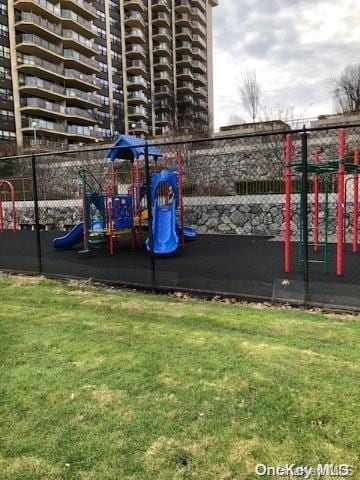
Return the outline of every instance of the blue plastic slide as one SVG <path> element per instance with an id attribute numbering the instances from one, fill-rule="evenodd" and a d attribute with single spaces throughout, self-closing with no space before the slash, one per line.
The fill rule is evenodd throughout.
<path id="1" fill-rule="evenodd" d="M 78 244 L 83 241 L 84 227 L 84 223 L 82 222 L 76 225 L 68 232 L 63 236 L 57 238 L 53 240 L 53 248 L 61 248 L 65 249 L 70 248 Z M 99 220 L 95 220 L 92 224 L 92 231 L 103 231 L 103 223 Z"/>
<path id="2" fill-rule="evenodd" d="M 82 221 L 76 225 L 68 232 L 63 236 L 57 238 L 53 240 L 53 248 L 70 248 L 80 243 L 83 239 L 84 225 Z"/>
<path id="3" fill-rule="evenodd" d="M 176 227 L 176 206 L 174 201 L 165 206 L 159 205 L 157 201 L 155 201 L 153 215 L 153 250 L 156 255 L 168 255 L 173 253 L 179 248 L 179 239 Z M 147 239 L 147 248 L 150 249 L 149 243 L 149 239 Z"/>
<path id="4" fill-rule="evenodd" d="M 185 242 L 186 241 L 194 240 L 196 238 L 197 234 L 196 230 L 188 226 L 184 225 L 183 229 Z M 177 230 L 180 236 L 181 236 L 182 231 L 182 227 L 179 225 L 177 225 Z"/>

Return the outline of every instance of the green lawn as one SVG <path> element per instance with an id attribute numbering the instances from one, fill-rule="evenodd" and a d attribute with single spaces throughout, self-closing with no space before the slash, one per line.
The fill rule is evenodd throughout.
<path id="1" fill-rule="evenodd" d="M 60 283 L 34 279 L 8 278 L 0 277 L 0 348 L 1 352 L 0 433 L 0 479 L 157 480 L 183 479 L 206 480 L 255 479 L 254 466 L 258 463 L 273 465 L 288 463 L 315 465 L 319 463 L 348 463 L 358 467 L 360 444 L 359 399 L 360 365 L 359 360 L 360 318 L 353 316 L 334 316 L 293 310 L 242 306 L 173 298 Z M 358 469 L 352 478 L 360 478 Z"/>

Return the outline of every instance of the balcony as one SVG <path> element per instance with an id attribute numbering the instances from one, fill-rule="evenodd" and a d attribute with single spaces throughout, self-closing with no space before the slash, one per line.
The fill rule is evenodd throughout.
<path id="1" fill-rule="evenodd" d="M 164 12 L 154 12 L 153 15 L 152 21 L 153 25 L 159 27 L 170 28 L 171 23 L 170 22 L 170 18 L 168 14 Z"/>
<path id="2" fill-rule="evenodd" d="M 177 77 L 182 80 L 193 80 L 193 73 L 191 69 L 189 68 L 179 68 L 181 69 L 177 69 Z"/>
<path id="3" fill-rule="evenodd" d="M 74 138 L 75 139 L 81 140 L 83 139 L 88 140 L 92 140 L 94 141 L 101 138 L 101 136 L 93 127 L 77 125 L 68 125 L 67 130 L 68 135 Z"/>
<path id="4" fill-rule="evenodd" d="M 204 51 L 198 47 L 193 47 L 192 52 L 193 56 L 195 60 L 201 60 L 205 62 L 207 61 L 207 57 Z"/>
<path id="5" fill-rule="evenodd" d="M 66 88 L 66 100 L 67 104 L 70 104 L 82 107 L 86 107 L 91 108 L 100 106 L 100 102 L 97 96 L 93 94 L 74 88 Z"/>
<path id="6" fill-rule="evenodd" d="M 16 44 L 17 50 L 25 53 L 31 55 L 36 54 L 43 58 L 47 60 L 54 61 L 58 63 L 63 60 L 62 55 L 62 47 L 55 44 L 47 41 L 38 36 L 31 34 L 26 33 L 16 36 Z"/>
<path id="7" fill-rule="evenodd" d="M 124 8 L 127 10 L 143 12 L 145 12 L 145 8 L 143 0 L 124 0 Z"/>
<path id="8" fill-rule="evenodd" d="M 64 78 L 64 70 L 62 64 L 59 65 L 42 59 L 36 56 L 28 55 L 19 53 L 17 57 L 18 65 L 17 67 L 20 73 L 21 72 L 32 75 L 41 75 L 41 77 L 52 80 L 58 80 L 62 81 Z"/>
<path id="9" fill-rule="evenodd" d="M 19 88 L 20 92 L 26 93 L 28 95 L 56 100 L 64 100 L 65 96 L 65 89 L 63 86 L 35 77 L 31 77 L 27 76 L 22 80 L 20 77 L 19 84 Z"/>
<path id="10" fill-rule="evenodd" d="M 203 24 L 198 21 L 192 21 L 191 24 L 193 31 L 193 33 L 198 34 L 205 38 L 206 38 L 206 29 L 203 25 Z"/>
<path id="11" fill-rule="evenodd" d="M 135 107 L 130 106 L 128 110 L 128 115 L 130 119 L 146 119 L 148 116 L 147 110 L 144 107 L 140 106 L 133 106 Z"/>
<path id="12" fill-rule="evenodd" d="M 173 91 L 169 86 L 163 85 L 156 85 L 155 87 L 154 94 L 158 97 L 173 96 L 174 92 Z"/>
<path id="13" fill-rule="evenodd" d="M 152 10 L 155 12 L 170 12 L 170 6 L 169 1 L 172 1 L 170 0 L 152 0 Z"/>
<path id="14" fill-rule="evenodd" d="M 154 41 L 159 42 L 167 42 L 171 40 L 171 32 L 169 28 L 155 28 L 153 31 L 153 37 Z"/>
<path id="15" fill-rule="evenodd" d="M 185 94 L 178 97 L 178 103 L 184 105 L 188 105 L 186 104 L 193 105 L 194 101 L 194 99 L 192 95 L 190 94 Z"/>
<path id="16" fill-rule="evenodd" d="M 62 23 L 62 27 L 70 30 L 74 30 L 87 37 L 91 38 L 95 37 L 92 29 L 92 22 L 87 20 L 81 16 L 70 10 L 62 9 L 61 11 Z"/>
<path id="17" fill-rule="evenodd" d="M 145 27 L 145 23 L 143 15 L 139 12 L 135 12 L 134 11 L 126 13 L 125 22 L 126 27 L 143 28 Z"/>
<path id="18" fill-rule="evenodd" d="M 167 114 L 161 113 L 159 113 L 155 115 L 155 122 L 161 124 L 165 124 L 169 123 L 170 118 Z"/>
<path id="19" fill-rule="evenodd" d="M 191 67 L 193 64 L 192 55 L 178 55 L 177 58 L 176 62 L 178 66 L 182 66 L 184 67 L 186 66 Z"/>
<path id="20" fill-rule="evenodd" d="M 193 84 L 191 81 L 180 81 L 182 82 L 178 82 L 177 87 L 178 92 L 181 93 L 193 93 L 194 89 Z"/>
<path id="21" fill-rule="evenodd" d="M 66 107 L 66 115 L 69 121 L 76 121 L 76 123 L 87 124 L 97 124 L 98 120 L 96 119 L 92 113 L 87 110 L 76 107 Z"/>
<path id="22" fill-rule="evenodd" d="M 81 89 L 92 90 L 99 89 L 101 88 L 100 83 L 98 78 L 92 75 L 88 75 L 84 73 L 74 69 L 70 69 L 66 68 L 64 71 L 66 85 L 69 87 L 73 86 L 76 87 L 81 87 Z"/>
<path id="23" fill-rule="evenodd" d="M 175 6 L 175 10 L 178 14 L 179 13 L 191 14 L 191 8 L 190 1 L 188 0 L 177 0 Z"/>
<path id="24" fill-rule="evenodd" d="M 158 69 L 159 70 L 171 70 L 172 68 L 172 64 L 169 59 L 168 57 L 154 57 L 154 68 Z"/>
<path id="25" fill-rule="evenodd" d="M 80 52 L 86 56 L 92 56 L 97 55 L 97 51 L 95 48 L 94 43 L 92 39 L 88 39 L 85 37 L 72 30 L 63 29 L 63 43 L 65 49 L 71 49 L 76 48 Z"/>
<path id="26" fill-rule="evenodd" d="M 192 32 L 190 28 L 186 27 L 177 27 L 176 30 L 176 39 L 179 40 L 187 40 L 191 41 L 192 37 Z"/>
<path id="27" fill-rule="evenodd" d="M 92 20 L 97 17 L 96 16 L 96 8 L 95 8 L 88 2 L 84 0 L 62 0 L 62 1 L 61 5 L 63 9 L 67 9 L 72 11 L 76 13 L 87 20 Z"/>
<path id="28" fill-rule="evenodd" d="M 142 29 L 136 28 L 130 28 L 125 30 L 125 39 L 130 42 L 141 42 L 145 43 L 146 41 L 145 35 Z"/>
<path id="29" fill-rule="evenodd" d="M 17 31 L 25 33 L 33 33 L 38 35 L 43 38 L 49 39 L 53 41 L 60 41 L 63 39 L 61 38 L 62 32 L 61 25 L 52 22 L 34 13 L 30 12 L 19 12 L 16 16 L 16 21 L 15 26 Z"/>
<path id="30" fill-rule="evenodd" d="M 139 75 L 146 74 L 146 67 L 145 63 L 141 60 L 128 60 L 126 63 L 126 69 L 129 75 Z"/>
<path id="31" fill-rule="evenodd" d="M 193 51 L 192 47 L 192 43 L 188 41 L 183 41 L 181 42 L 176 42 L 176 52 L 179 54 L 191 54 Z"/>
<path id="32" fill-rule="evenodd" d="M 127 85 L 128 89 L 137 88 L 143 88 L 147 89 L 148 85 L 146 80 L 144 77 L 140 76 L 129 76 L 127 79 Z"/>
<path id="33" fill-rule="evenodd" d="M 192 37 L 192 42 L 194 47 L 198 47 L 203 49 L 206 50 L 207 46 L 206 41 L 202 38 L 203 37 L 197 34 L 194 34 Z"/>
<path id="34" fill-rule="evenodd" d="M 60 21 L 61 11 L 59 3 L 55 4 L 49 1 L 45 0 L 16 0 L 14 3 L 14 9 L 20 11 L 27 12 L 31 12 L 42 16 L 50 21 L 55 23 Z"/>
<path id="35" fill-rule="evenodd" d="M 149 129 L 148 125 L 144 122 L 136 122 L 136 125 L 134 129 L 133 130 L 135 134 L 147 134 L 149 133 Z"/>
<path id="36" fill-rule="evenodd" d="M 194 109 L 199 110 L 203 110 L 207 111 L 208 110 L 208 106 L 207 102 L 201 99 L 196 99 L 194 102 Z"/>
<path id="37" fill-rule="evenodd" d="M 173 107 L 173 105 L 169 102 L 167 98 L 161 98 L 163 99 L 156 100 L 155 103 L 155 109 L 158 110 L 171 110 Z"/>
<path id="38" fill-rule="evenodd" d="M 75 50 L 69 49 L 64 49 L 64 62 L 66 67 L 71 67 L 75 66 L 75 69 L 79 68 L 81 72 L 82 71 L 88 72 L 89 70 L 95 73 L 97 73 L 99 70 L 97 61 L 84 55 L 80 53 Z"/>
<path id="39" fill-rule="evenodd" d="M 193 63 L 193 67 L 194 71 L 197 71 L 201 73 L 206 73 L 207 71 L 207 69 L 206 64 L 200 61 L 196 60 L 194 60 Z"/>
<path id="40" fill-rule="evenodd" d="M 156 84 L 171 84 L 172 82 L 172 78 L 170 74 L 166 71 L 161 71 L 159 72 L 155 72 L 154 78 Z"/>
<path id="41" fill-rule="evenodd" d="M 199 8 L 193 7 L 191 10 L 192 19 L 195 21 L 199 21 L 206 25 L 206 16 Z"/>
<path id="42" fill-rule="evenodd" d="M 158 44 L 154 44 L 153 49 L 154 56 L 155 55 L 166 55 L 171 56 L 172 54 L 168 44 L 164 42 Z"/>
<path id="43" fill-rule="evenodd" d="M 202 97 L 207 98 L 207 90 L 205 88 L 199 87 L 196 86 L 194 89 L 194 95 L 197 97 Z"/>
<path id="44" fill-rule="evenodd" d="M 128 94 L 128 103 L 131 104 L 146 104 L 148 103 L 148 99 L 143 91 L 129 91 Z"/>
<path id="45" fill-rule="evenodd" d="M 137 44 L 126 45 L 126 52 L 127 58 L 134 59 L 139 59 L 139 57 L 145 59 L 146 57 L 146 52 L 145 48 L 141 45 Z"/>
<path id="46" fill-rule="evenodd" d="M 201 86 L 206 86 L 207 84 L 207 77 L 204 75 L 198 73 L 194 73 L 194 82 L 200 85 Z"/>
<path id="47" fill-rule="evenodd" d="M 46 114 L 47 117 L 51 118 L 51 117 L 55 118 L 59 117 L 66 118 L 65 106 L 63 105 L 42 99 L 42 98 L 29 97 L 21 99 L 21 104 L 20 108 L 21 112 L 30 114 L 35 115 L 42 115 Z"/>
<path id="48" fill-rule="evenodd" d="M 197 7 L 201 9 L 201 10 L 205 10 L 206 6 L 206 4 L 205 0 L 192 0 L 192 5 L 195 7 Z"/>
<path id="49" fill-rule="evenodd" d="M 57 135 L 66 136 L 67 132 L 66 126 L 64 122 L 55 122 L 50 120 L 46 120 L 41 118 L 28 116 L 22 116 L 22 130 L 24 133 L 29 132 L 33 133 L 34 129 L 33 123 L 36 122 L 36 129 L 37 133 L 43 133 L 53 135 Z"/>
<path id="50" fill-rule="evenodd" d="M 189 14 L 183 13 L 178 13 L 180 14 L 176 14 L 175 21 L 175 23 L 177 27 L 182 26 L 186 26 L 184 27 L 191 25 L 191 17 Z"/>

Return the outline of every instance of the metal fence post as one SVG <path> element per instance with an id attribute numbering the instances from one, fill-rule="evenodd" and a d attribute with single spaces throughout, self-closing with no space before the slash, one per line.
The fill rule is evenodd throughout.
<path id="1" fill-rule="evenodd" d="M 37 175 L 35 157 L 33 154 L 31 158 L 32 176 L 33 197 L 34 207 L 34 218 L 35 224 L 36 240 L 36 244 L 38 264 L 38 273 L 42 273 L 43 269 L 42 262 L 41 239 L 40 234 L 39 209 L 38 198 Z"/>
<path id="2" fill-rule="evenodd" d="M 153 247 L 153 231 L 152 229 L 153 217 L 151 199 L 151 188 L 150 177 L 149 164 L 148 143 L 149 142 L 145 141 L 144 158 L 145 167 L 146 189 L 146 193 L 148 213 L 148 233 L 150 253 L 151 282 L 151 289 L 154 294 L 156 290 L 155 269 L 155 255 Z"/>
<path id="3" fill-rule="evenodd" d="M 304 269 L 303 271 L 304 291 L 304 304 L 308 303 L 309 295 L 309 250 L 308 227 L 308 135 L 305 126 L 301 136 L 302 152 L 302 183 L 301 188 L 302 232 L 301 232 L 303 240 L 302 245 L 303 250 L 302 253 Z"/>

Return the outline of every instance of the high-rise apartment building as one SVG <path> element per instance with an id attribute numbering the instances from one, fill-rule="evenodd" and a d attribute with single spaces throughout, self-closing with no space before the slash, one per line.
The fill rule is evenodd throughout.
<path id="1" fill-rule="evenodd" d="M 111 0 L 99 1 L 75 0 L 7 0 L 0 0 L 0 139 L 16 139 L 19 146 L 25 146 L 35 142 L 45 144 L 77 144 L 111 139 L 122 133 L 150 136 L 165 134 L 169 132 L 207 132 L 211 127 L 213 115 L 212 90 L 212 7 L 219 3 L 215 0 Z"/>

